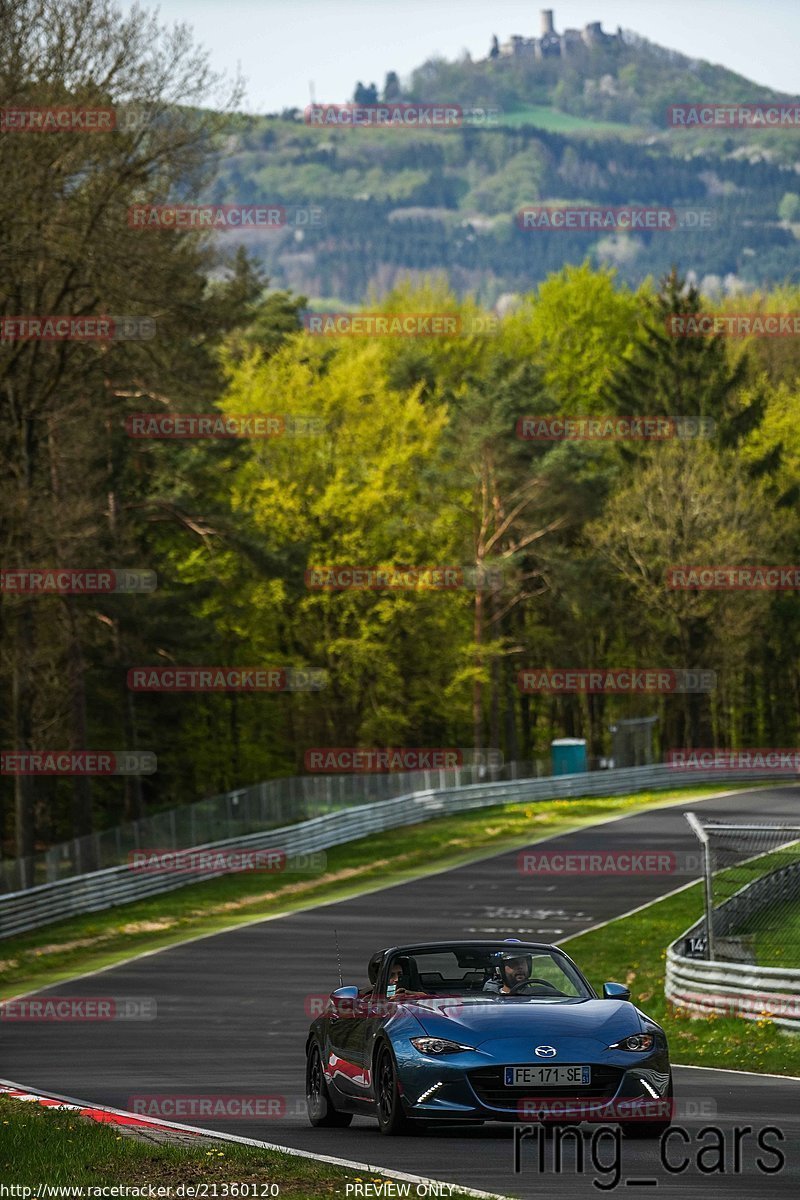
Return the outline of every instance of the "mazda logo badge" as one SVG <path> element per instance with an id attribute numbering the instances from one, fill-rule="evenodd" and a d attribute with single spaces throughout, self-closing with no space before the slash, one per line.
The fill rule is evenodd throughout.
<path id="1" fill-rule="evenodd" d="M 557 1051 L 554 1047 L 547 1045 L 542 1045 L 537 1047 L 536 1047 L 534 1052 L 537 1056 L 547 1058 L 556 1057 Z"/>

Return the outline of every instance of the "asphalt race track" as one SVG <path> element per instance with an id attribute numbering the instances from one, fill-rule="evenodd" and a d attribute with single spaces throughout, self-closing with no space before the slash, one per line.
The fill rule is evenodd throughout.
<path id="1" fill-rule="evenodd" d="M 129 1109 L 135 1095 L 278 1096 L 286 1114 L 273 1120 L 174 1119 L 316 1152 L 389 1167 L 489 1191 L 524 1196 L 594 1196 L 622 1191 L 674 1196 L 800 1195 L 800 1081 L 687 1068 L 675 1070 L 677 1124 L 686 1134 L 672 1137 L 667 1152 L 673 1172 L 661 1164 L 658 1144 L 623 1140 L 619 1153 L 610 1136 L 584 1124 L 582 1171 L 571 1138 L 564 1146 L 560 1173 L 554 1170 L 554 1138 L 538 1136 L 521 1143 L 521 1172 L 514 1174 L 512 1126 L 445 1128 L 409 1138 L 382 1138 L 375 1123 L 357 1118 L 348 1130 L 314 1130 L 306 1123 L 303 1094 L 306 997 L 329 992 L 338 983 L 333 929 L 339 930 L 344 983 L 365 983 L 367 958 L 374 949 L 408 940 L 509 935 L 555 942 L 652 900 L 697 877 L 700 871 L 634 877 L 570 875 L 535 881 L 517 873 L 517 850 L 389 889 L 190 942 L 46 991 L 50 994 L 156 998 L 156 1020 L 77 1023 L 3 1022 L 0 1075 L 23 1086 Z M 549 840 L 547 850 L 653 850 L 696 858 L 698 845 L 682 814 L 689 806 L 715 818 L 797 819 L 800 788 L 782 786 L 644 813 Z M 763 1135 L 766 1147 L 778 1147 L 786 1159 L 781 1171 L 767 1174 L 778 1162 L 772 1148 L 760 1150 L 756 1140 L 766 1125 L 783 1133 Z M 623 980 L 633 954 L 620 945 L 618 978 Z M 719 1141 L 724 1172 L 717 1171 L 719 1156 L 708 1148 Z M 721 1132 L 698 1137 L 708 1125 Z"/>

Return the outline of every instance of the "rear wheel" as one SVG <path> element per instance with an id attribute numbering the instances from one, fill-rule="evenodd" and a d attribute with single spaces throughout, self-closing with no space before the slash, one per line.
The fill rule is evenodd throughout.
<path id="1" fill-rule="evenodd" d="M 306 1098 L 308 1117 L 311 1125 L 315 1127 L 348 1127 L 352 1121 L 352 1114 L 339 1112 L 332 1104 L 323 1073 L 321 1054 L 317 1042 L 310 1046 L 307 1057 L 306 1076 Z"/>
<path id="2" fill-rule="evenodd" d="M 407 1134 L 422 1127 L 407 1117 L 403 1111 L 398 1085 L 397 1072 L 393 1056 L 388 1045 L 384 1044 L 377 1051 L 374 1082 L 376 1109 L 380 1132 L 385 1135 L 400 1135 Z"/>

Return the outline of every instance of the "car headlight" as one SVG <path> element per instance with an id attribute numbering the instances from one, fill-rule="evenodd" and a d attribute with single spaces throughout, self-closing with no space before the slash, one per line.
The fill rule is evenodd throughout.
<path id="1" fill-rule="evenodd" d="M 419 1037 L 410 1039 L 412 1045 L 423 1054 L 434 1055 L 451 1054 L 474 1049 L 473 1047 L 461 1044 L 451 1040 L 432 1037 Z"/>
<path id="2" fill-rule="evenodd" d="M 608 1048 L 639 1052 L 645 1052 L 653 1049 L 655 1042 L 654 1034 L 637 1034 L 626 1037 Z"/>

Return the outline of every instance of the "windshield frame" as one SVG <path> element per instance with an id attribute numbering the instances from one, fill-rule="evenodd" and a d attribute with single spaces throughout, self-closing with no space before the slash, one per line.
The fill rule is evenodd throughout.
<path id="1" fill-rule="evenodd" d="M 463 1000 L 481 997 L 503 1000 L 572 1000 L 599 999 L 598 994 L 575 962 L 560 947 L 546 943 L 513 942 L 493 939 L 481 940 L 454 939 L 446 941 L 409 944 L 387 948 L 384 952 L 376 987 L 377 994 L 386 996 L 390 964 L 400 957 L 420 954 L 463 950 L 474 953 L 501 954 L 511 957 L 550 955 L 564 971 L 568 978 L 574 974 L 576 982 L 585 990 L 585 995 L 558 997 L 533 997 L 521 992 L 516 994 L 472 992 L 458 997 Z M 437 998 L 435 993 L 431 993 L 431 999 Z"/>

